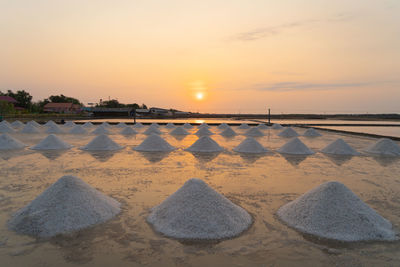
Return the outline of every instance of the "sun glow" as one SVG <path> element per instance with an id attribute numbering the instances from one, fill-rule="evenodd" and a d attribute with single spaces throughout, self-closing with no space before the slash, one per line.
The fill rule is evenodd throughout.
<path id="1" fill-rule="evenodd" d="M 196 95 L 196 99 L 199 100 L 203 100 L 204 97 L 204 93 L 200 92 L 197 92 Z"/>

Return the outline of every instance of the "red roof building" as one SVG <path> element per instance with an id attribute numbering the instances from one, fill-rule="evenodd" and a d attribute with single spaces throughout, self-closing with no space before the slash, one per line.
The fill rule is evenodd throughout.
<path id="1" fill-rule="evenodd" d="M 77 104 L 69 103 L 54 103 L 52 102 L 45 105 L 43 111 L 45 112 L 64 113 L 79 113 L 81 110 L 81 106 Z"/>
<path id="2" fill-rule="evenodd" d="M 0 96 L 0 101 L 5 101 L 9 103 L 16 104 L 17 102 L 13 97 L 7 96 Z"/>

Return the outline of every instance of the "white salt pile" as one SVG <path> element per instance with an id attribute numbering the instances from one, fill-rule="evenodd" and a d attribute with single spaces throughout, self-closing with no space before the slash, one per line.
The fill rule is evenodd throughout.
<path id="1" fill-rule="evenodd" d="M 313 128 L 310 128 L 306 130 L 303 134 L 303 136 L 310 137 L 317 137 L 322 136 L 318 131 Z"/>
<path id="2" fill-rule="evenodd" d="M 284 128 L 283 127 L 283 126 L 277 123 L 274 123 L 271 128 L 277 130 Z"/>
<path id="3" fill-rule="evenodd" d="M 380 215 L 366 204 L 344 185 L 340 182 L 332 181 L 323 184 L 313 189 L 291 202 L 283 206 L 278 210 L 277 214 L 288 226 L 292 227 L 301 232 L 324 238 L 342 241 L 348 241 L 397 240 L 396 235 L 392 228 L 391 223 Z"/>
<path id="4" fill-rule="evenodd" d="M 303 155 L 310 155 L 315 153 L 305 145 L 301 140 L 296 137 L 297 138 L 294 138 L 277 150 L 280 153 L 286 154 Z"/>
<path id="5" fill-rule="evenodd" d="M 156 123 L 151 123 L 149 127 L 158 128 L 159 128 L 159 125 Z"/>
<path id="6" fill-rule="evenodd" d="M 172 123 L 168 123 L 165 127 L 165 128 L 170 129 L 175 128 L 175 125 Z"/>
<path id="7" fill-rule="evenodd" d="M 379 139 L 376 143 L 365 149 L 365 152 L 384 156 L 400 156 L 400 146 L 396 143 L 390 139 L 386 138 L 381 138 L 383 139 Z"/>
<path id="8" fill-rule="evenodd" d="M 131 127 L 128 126 L 126 127 L 125 128 L 121 130 L 120 134 L 125 135 L 133 135 L 137 134 L 137 131 L 136 131 Z"/>
<path id="9" fill-rule="evenodd" d="M 83 125 L 84 128 L 92 128 L 94 125 L 90 122 L 85 122 Z"/>
<path id="10" fill-rule="evenodd" d="M 48 125 L 46 131 L 45 129 L 45 133 L 54 134 L 63 133 L 63 131 L 58 125 L 54 123 L 55 124 L 50 124 Z"/>
<path id="11" fill-rule="evenodd" d="M 26 123 L 29 124 L 30 124 L 38 128 L 42 127 L 41 126 L 40 124 L 33 120 L 30 121 Z"/>
<path id="12" fill-rule="evenodd" d="M 106 135 L 104 134 L 103 134 L 96 137 L 86 145 L 80 148 L 80 149 L 88 151 L 108 151 L 119 150 L 123 148 L 123 147 L 119 145 Z"/>
<path id="13" fill-rule="evenodd" d="M 140 128 L 144 127 L 142 123 L 138 122 L 139 123 L 135 123 L 133 127 L 134 128 Z"/>
<path id="14" fill-rule="evenodd" d="M 339 138 L 321 150 L 321 152 L 329 154 L 342 155 L 359 155 L 360 153 L 355 150 L 343 140 L 340 138 Z"/>
<path id="15" fill-rule="evenodd" d="M 40 133 L 39 129 L 32 124 L 27 123 L 20 132 L 21 133 Z"/>
<path id="16" fill-rule="evenodd" d="M 156 134 L 152 134 L 146 138 L 140 145 L 134 148 L 134 150 L 138 151 L 157 152 L 167 152 L 176 149 L 163 139 L 163 138 Z"/>
<path id="17" fill-rule="evenodd" d="M 167 236 L 179 239 L 190 240 L 215 240 L 229 238 L 237 236 L 251 226 L 252 222 L 252 218 L 248 212 L 211 188 L 202 180 L 193 178 L 189 180 L 178 190 L 159 205 L 153 208 L 151 214 L 147 217 L 147 221 L 152 224 L 155 230 Z"/>
<path id="18" fill-rule="evenodd" d="M 248 136 L 257 137 L 264 136 L 264 134 L 257 128 L 255 127 L 253 127 L 247 131 L 244 135 Z"/>
<path id="19" fill-rule="evenodd" d="M 194 143 L 188 148 L 185 150 L 192 152 L 210 153 L 223 151 L 223 149 L 222 147 L 218 145 L 218 143 L 208 136 L 204 136 L 202 137 L 201 137 Z"/>
<path id="20" fill-rule="evenodd" d="M 151 126 L 143 132 L 143 134 L 148 135 L 155 134 L 160 135 L 161 133 L 161 132 L 158 128 L 154 126 Z"/>
<path id="21" fill-rule="evenodd" d="M 11 127 L 12 127 L 10 123 L 8 121 L 4 120 L 0 121 L 0 127 L 1 125 L 5 125 Z"/>
<path id="22" fill-rule="evenodd" d="M 3 133 L 14 133 L 15 131 L 12 127 L 7 124 L 3 123 L 4 124 L 0 124 L 0 132 Z"/>
<path id="23" fill-rule="evenodd" d="M 108 128 L 112 126 L 107 122 L 103 122 L 100 126 L 103 126 L 104 128 Z"/>
<path id="24" fill-rule="evenodd" d="M 192 129 L 193 127 L 191 124 L 187 123 L 186 123 L 182 126 L 186 129 Z"/>
<path id="25" fill-rule="evenodd" d="M 232 128 L 228 126 L 228 128 L 227 128 L 219 134 L 225 137 L 232 137 L 237 135 L 237 134 Z"/>
<path id="26" fill-rule="evenodd" d="M 54 121 L 50 120 L 48 121 L 43 125 L 46 127 L 57 125 Z"/>
<path id="27" fill-rule="evenodd" d="M 237 128 L 240 129 L 248 129 L 251 127 L 245 123 L 243 123 Z"/>
<path id="28" fill-rule="evenodd" d="M 173 130 L 169 133 L 172 135 L 187 135 L 189 134 L 183 127 L 179 126 L 180 127 L 177 127 Z"/>
<path id="29" fill-rule="evenodd" d="M 66 121 L 63 126 L 66 127 L 73 127 L 77 125 L 72 121 Z"/>
<path id="30" fill-rule="evenodd" d="M 126 123 L 122 122 L 121 122 L 117 124 L 116 127 L 117 128 L 123 128 L 127 127 Z"/>
<path id="31" fill-rule="evenodd" d="M 7 134 L 3 134 L 1 135 L 0 136 L 0 150 L 7 150 L 20 149 L 25 147 L 26 145 L 12 137 Z"/>
<path id="32" fill-rule="evenodd" d="M 111 133 L 103 124 L 99 126 L 96 129 L 90 133 L 94 134 L 99 135 L 107 134 L 111 134 Z"/>
<path id="33" fill-rule="evenodd" d="M 82 126 L 80 125 L 76 125 L 68 132 L 71 134 L 86 134 L 88 133 L 86 129 Z"/>
<path id="34" fill-rule="evenodd" d="M 16 128 L 21 128 L 25 126 L 25 124 L 18 120 L 17 120 L 11 123 L 12 128 L 13 127 Z"/>
<path id="35" fill-rule="evenodd" d="M 19 233 L 44 238 L 48 238 L 60 234 L 65 234 L 105 222 L 120 213 L 120 203 L 95 189 L 77 177 L 71 176 L 63 176 L 36 198 L 29 204 L 15 213 L 8 223 L 9 228 Z"/>
<path id="36" fill-rule="evenodd" d="M 50 134 L 45 138 L 38 144 L 30 148 L 30 149 L 37 150 L 58 150 L 69 149 L 73 146 L 71 145 L 60 139 L 60 138 L 53 134 Z"/>
<path id="37" fill-rule="evenodd" d="M 267 124 L 262 123 L 258 125 L 257 128 L 261 130 L 266 130 L 270 128 L 266 125 Z"/>
<path id="38" fill-rule="evenodd" d="M 201 123 L 198 127 L 198 129 L 205 128 L 210 128 L 208 124 L 206 123 Z"/>
<path id="39" fill-rule="evenodd" d="M 289 127 L 288 127 L 278 134 L 278 136 L 288 138 L 292 137 L 296 137 L 300 135 L 293 129 Z"/>
<path id="40" fill-rule="evenodd" d="M 199 129 L 195 134 L 198 136 L 214 135 L 213 134 L 207 127 L 203 127 Z"/>
<path id="41" fill-rule="evenodd" d="M 226 123 L 221 123 L 217 128 L 221 130 L 224 130 L 228 128 L 230 126 Z"/>
<path id="42" fill-rule="evenodd" d="M 269 151 L 265 148 L 257 141 L 253 138 L 252 137 L 248 137 L 237 146 L 234 149 L 233 147 L 233 151 L 243 153 L 265 153 Z"/>

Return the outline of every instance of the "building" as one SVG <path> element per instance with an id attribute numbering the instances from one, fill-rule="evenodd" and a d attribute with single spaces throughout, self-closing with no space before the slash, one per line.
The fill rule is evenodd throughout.
<path id="1" fill-rule="evenodd" d="M 13 104 L 15 110 L 19 110 L 20 111 L 24 110 L 24 108 L 20 107 L 17 106 L 18 102 L 17 100 L 10 96 L 0 96 L 0 101 L 2 101 Z"/>
<path id="2" fill-rule="evenodd" d="M 80 113 L 81 111 L 81 107 L 79 104 L 67 103 L 55 103 L 51 102 L 46 104 L 43 109 L 44 112 L 61 113 Z"/>

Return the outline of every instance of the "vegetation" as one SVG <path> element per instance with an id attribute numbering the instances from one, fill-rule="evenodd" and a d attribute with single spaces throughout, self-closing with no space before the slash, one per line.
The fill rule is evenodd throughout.
<path id="1" fill-rule="evenodd" d="M 0 115 L 10 114 L 14 114 L 15 112 L 15 110 L 13 104 L 9 103 L 6 101 L 0 101 Z"/>
<path id="2" fill-rule="evenodd" d="M 96 105 L 96 107 L 113 108 L 126 108 L 143 109 L 147 109 L 147 106 L 144 104 L 140 105 L 136 103 L 130 104 L 125 104 L 119 103 L 119 101 L 115 99 L 111 99 L 113 100 L 103 101 L 103 102 Z"/>

